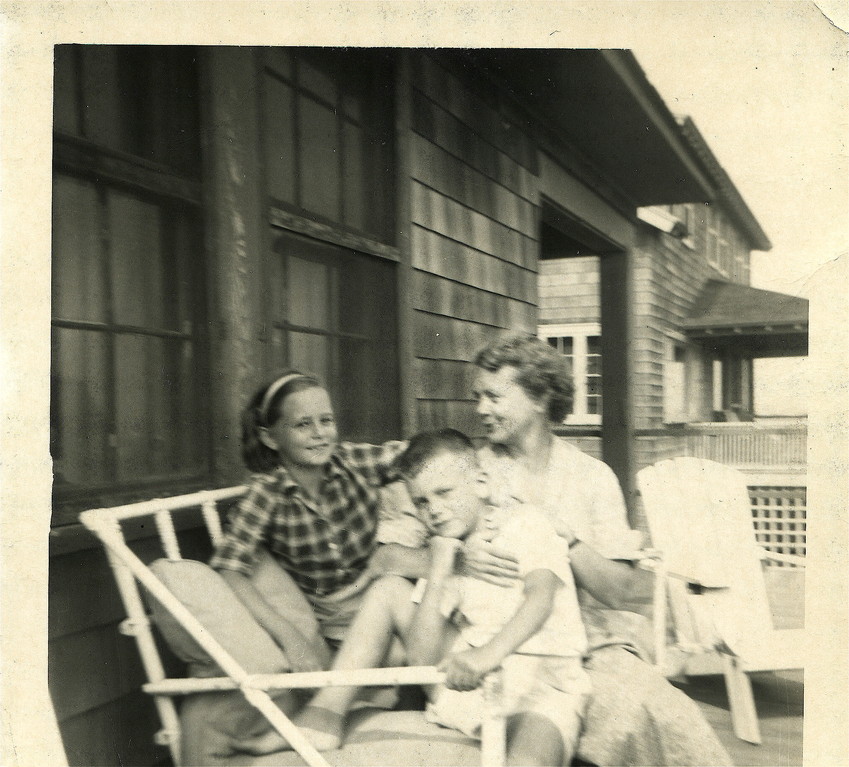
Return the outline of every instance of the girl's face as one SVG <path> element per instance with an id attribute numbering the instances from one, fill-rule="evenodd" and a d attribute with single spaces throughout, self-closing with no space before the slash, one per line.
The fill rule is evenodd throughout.
<path id="1" fill-rule="evenodd" d="M 511 446 L 518 445 L 533 426 L 546 422 L 546 407 L 544 403 L 536 401 L 530 397 L 516 380 L 518 369 L 507 364 L 495 372 L 478 369 L 473 393 L 477 403 L 477 413 L 481 417 L 489 442 Z"/>
<path id="2" fill-rule="evenodd" d="M 335 418 L 327 391 L 321 388 L 313 387 L 288 395 L 282 403 L 280 417 L 274 425 L 268 427 L 266 431 L 266 444 L 278 451 L 284 464 L 304 468 L 321 467 L 328 461 L 337 444 L 338 434 Z"/>

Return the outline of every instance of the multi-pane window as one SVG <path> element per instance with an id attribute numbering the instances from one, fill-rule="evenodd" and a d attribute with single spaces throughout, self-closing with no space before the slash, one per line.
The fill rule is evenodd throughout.
<path id="1" fill-rule="evenodd" d="M 558 351 L 566 356 L 569 361 L 572 373 L 574 389 L 574 398 L 572 410 L 565 419 L 565 424 L 600 424 L 602 411 L 602 368 L 600 328 L 598 324 L 587 324 L 556 326 L 544 326 L 539 329 L 539 335 Z"/>
<path id="2" fill-rule="evenodd" d="M 203 344 L 204 302 L 198 174 L 200 165 L 192 49 L 104 46 L 58 46 L 55 59 L 55 121 L 53 207 L 51 448 L 58 505 L 74 498 L 87 499 L 196 480 L 208 474 L 209 464 Z"/>
<path id="3" fill-rule="evenodd" d="M 372 440 L 397 437 L 400 429 L 399 418 L 395 263 L 281 230 L 275 230 L 270 290 L 271 296 L 270 308 L 273 332 L 274 363 L 276 367 L 295 366 L 318 374 L 327 382 L 336 407 L 341 433 L 346 438 Z"/>
<path id="4" fill-rule="evenodd" d="M 326 381 L 335 403 L 344 438 L 373 440 L 398 436 L 400 430 L 398 389 L 396 263 L 392 245 L 395 227 L 392 201 L 394 108 L 391 69 L 380 52 L 349 49 L 274 48 L 264 51 L 263 98 L 263 145 L 272 241 L 268 308 L 272 337 L 272 364 L 277 368 L 292 366 L 313 371 Z"/>
<path id="5" fill-rule="evenodd" d="M 296 49 L 277 48 L 266 51 L 263 102 L 263 123 L 266 185 L 272 203 L 363 233 L 383 242 L 392 242 L 394 227 L 392 212 L 393 129 L 392 84 L 388 63 L 378 52 L 352 49 Z"/>

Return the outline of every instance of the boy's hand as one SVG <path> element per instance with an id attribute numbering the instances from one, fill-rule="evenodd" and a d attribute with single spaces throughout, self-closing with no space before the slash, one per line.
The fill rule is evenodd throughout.
<path id="1" fill-rule="evenodd" d="M 448 688 L 460 691 L 468 691 L 477 688 L 481 683 L 485 675 L 500 665 L 501 659 L 492 655 L 487 646 L 483 646 L 448 655 L 439 665 L 438 670 L 446 672 L 446 679 L 445 683 Z"/>
<path id="2" fill-rule="evenodd" d="M 430 538 L 431 558 L 431 568 L 432 572 L 453 572 L 457 558 L 458 553 L 462 546 L 461 541 L 455 538 L 451 538 L 440 536 L 433 536 Z"/>

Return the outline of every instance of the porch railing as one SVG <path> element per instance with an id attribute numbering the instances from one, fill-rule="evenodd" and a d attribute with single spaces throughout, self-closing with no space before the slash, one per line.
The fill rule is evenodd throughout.
<path id="1" fill-rule="evenodd" d="M 687 455 L 702 458 L 733 466 L 741 470 L 776 470 L 786 473 L 803 472 L 806 464 L 807 438 L 807 426 L 804 422 L 800 423 L 777 425 L 755 422 L 737 423 L 702 423 L 688 424 L 684 432 Z"/>

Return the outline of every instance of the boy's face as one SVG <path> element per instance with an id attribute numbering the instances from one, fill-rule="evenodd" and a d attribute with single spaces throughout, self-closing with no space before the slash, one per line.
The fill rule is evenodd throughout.
<path id="1" fill-rule="evenodd" d="M 437 455 L 426 462 L 417 476 L 407 481 L 409 493 L 428 529 L 435 535 L 463 539 L 474 529 L 481 514 L 486 508 L 487 487 L 485 475 L 472 457 L 445 452 Z"/>

